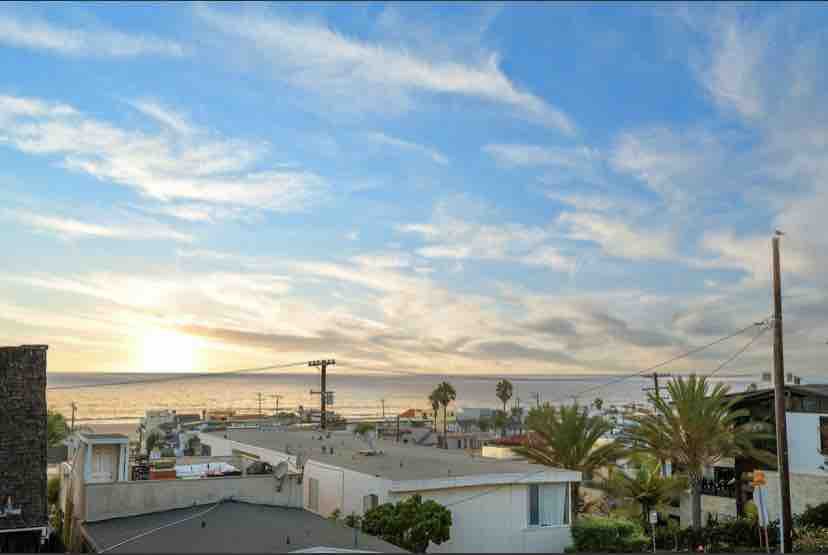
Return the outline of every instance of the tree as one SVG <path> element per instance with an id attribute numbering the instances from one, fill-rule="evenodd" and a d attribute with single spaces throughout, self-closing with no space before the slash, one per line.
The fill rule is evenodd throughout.
<path id="1" fill-rule="evenodd" d="M 502 403 L 504 414 L 506 411 L 506 406 L 508 402 L 512 397 L 513 393 L 513 386 L 511 382 L 505 379 L 502 379 L 497 382 L 496 389 L 496 396 Z"/>
<path id="2" fill-rule="evenodd" d="M 522 432 L 523 424 L 522 422 L 523 412 L 521 408 L 517 406 L 513 406 L 511 410 L 511 421 L 515 424 L 518 429 L 518 433 L 521 434 Z"/>
<path id="3" fill-rule="evenodd" d="M 508 418 L 505 412 L 500 410 L 497 410 L 493 419 L 493 424 L 495 429 L 501 429 L 501 435 L 505 437 L 506 428 L 508 424 Z"/>
<path id="4" fill-rule="evenodd" d="M 443 444 L 444 448 L 447 448 L 447 408 L 450 403 L 456 399 L 456 392 L 452 385 L 447 382 L 443 382 L 437 386 L 438 398 L 439 402 L 443 409 Z"/>
<path id="5" fill-rule="evenodd" d="M 429 396 L 429 401 L 431 405 L 434 417 L 433 429 L 436 433 L 437 430 L 437 419 L 438 413 L 440 406 L 440 400 L 438 388 L 435 388 Z"/>
<path id="6" fill-rule="evenodd" d="M 492 422 L 490 418 L 484 417 L 480 417 L 477 424 L 480 431 L 485 432 L 489 431 L 492 427 Z"/>
<path id="7" fill-rule="evenodd" d="M 654 408 L 650 412 L 632 415 L 624 433 L 627 442 L 634 451 L 647 453 L 659 460 L 671 461 L 674 468 L 680 469 L 688 479 L 692 501 L 692 526 L 697 529 L 701 527 L 701 484 L 705 468 L 714 465 L 724 457 L 746 456 L 770 465 L 775 465 L 775 457 L 769 452 L 752 447 L 756 441 L 773 438 L 766 430 L 766 425 L 749 421 L 749 412 L 745 409 L 735 409 L 734 405 L 739 401 L 739 397 L 727 397 L 730 388 L 720 382 L 711 388 L 706 378 L 692 375 L 686 379 L 679 377 L 673 378 L 667 386 L 671 402 L 652 392 L 647 395 Z"/>
<path id="8" fill-rule="evenodd" d="M 450 539 L 450 530 L 452 523 L 452 516 L 449 510 L 433 500 L 423 501 L 418 493 L 394 504 L 386 503 L 378 506 L 365 513 L 362 520 L 362 530 L 367 533 L 379 537 L 392 544 L 415 553 L 425 553 L 430 543 L 439 545 Z"/>
<path id="9" fill-rule="evenodd" d="M 602 398 L 598 397 L 597 397 L 593 400 L 592 405 L 596 411 L 601 412 L 603 407 L 604 402 Z"/>
<path id="10" fill-rule="evenodd" d="M 661 510 L 675 496 L 686 489 L 687 483 L 684 477 L 675 475 L 667 477 L 663 476 L 661 464 L 651 457 L 639 454 L 633 457 L 631 461 L 636 468 L 634 474 L 629 475 L 621 471 L 613 473 L 607 484 L 608 490 L 613 496 L 630 499 L 640 507 L 640 517 L 646 529 L 648 522 L 648 515 L 651 510 Z"/>
<path id="11" fill-rule="evenodd" d="M 60 445 L 63 440 L 68 434 L 68 428 L 64 416 L 60 413 L 48 409 L 47 414 L 47 442 L 49 447 L 54 447 Z"/>
<path id="12" fill-rule="evenodd" d="M 363 436 L 370 432 L 374 431 L 376 428 L 375 424 L 364 422 L 357 424 L 354 430 L 354 434 L 359 436 Z"/>
<path id="13" fill-rule="evenodd" d="M 624 447 L 615 440 L 601 441 L 605 434 L 612 429 L 612 424 L 602 416 L 589 416 L 587 408 L 575 404 L 558 408 L 547 404 L 540 408 L 531 408 L 527 421 L 527 427 L 534 434 L 524 446 L 513 448 L 516 452 L 537 463 L 558 468 L 580 471 L 585 479 L 589 479 L 595 470 L 613 463 L 624 454 Z M 571 497 L 576 504 L 580 503 L 580 490 L 578 482 L 571 482 Z"/>
<path id="14" fill-rule="evenodd" d="M 152 451 L 156 446 L 161 447 L 163 442 L 162 436 L 160 432 L 156 430 L 154 430 L 147 435 L 146 440 L 146 448 L 148 453 Z"/>

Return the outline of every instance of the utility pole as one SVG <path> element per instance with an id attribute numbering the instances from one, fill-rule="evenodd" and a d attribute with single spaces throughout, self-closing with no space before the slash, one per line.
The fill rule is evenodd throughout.
<path id="1" fill-rule="evenodd" d="M 384 422 L 385 418 L 385 399 L 381 399 L 380 401 L 381 405 L 381 416 Z"/>
<path id="2" fill-rule="evenodd" d="M 318 393 L 320 396 L 321 404 L 320 425 L 323 430 L 327 428 L 326 407 L 327 401 L 326 378 L 326 372 L 327 366 L 336 364 L 335 359 L 327 359 L 323 360 L 313 360 L 308 362 L 308 367 L 319 367 L 321 370 L 321 375 L 320 392 L 315 392 L 311 391 L 312 394 Z"/>
<path id="3" fill-rule="evenodd" d="M 274 416 L 278 415 L 279 407 L 279 400 L 284 396 L 277 394 L 276 394 L 269 396 L 274 399 L 275 399 L 275 401 Z"/>
<path id="4" fill-rule="evenodd" d="M 258 403 L 258 416 L 261 421 L 262 415 L 262 399 L 263 395 L 261 391 L 257 393 Z"/>
<path id="5" fill-rule="evenodd" d="M 534 392 L 531 394 L 536 400 L 536 407 L 539 408 L 540 408 L 541 404 L 541 397 L 539 392 Z"/>
<path id="6" fill-rule="evenodd" d="M 654 391 L 657 399 L 661 399 L 661 389 L 665 387 L 665 386 L 659 384 L 659 378 L 671 377 L 672 375 L 668 373 L 663 373 L 653 372 L 650 376 L 653 380 L 653 386 L 643 388 L 643 391 Z"/>
<path id="7" fill-rule="evenodd" d="M 70 433 L 73 433 L 75 428 L 75 418 L 77 407 L 76 403 L 73 401 L 71 404 L 72 411 L 71 422 Z"/>
<path id="8" fill-rule="evenodd" d="M 792 553 L 792 522 L 787 432 L 786 419 L 786 406 L 784 372 L 781 282 L 781 275 L 779 249 L 779 237 L 782 233 L 778 231 L 772 239 L 773 269 L 774 325 L 774 398 L 777 457 L 780 482 L 781 508 L 781 553 Z"/>
<path id="9" fill-rule="evenodd" d="M 396 417 L 396 442 L 399 443 L 400 441 L 400 418 L 399 413 Z"/>

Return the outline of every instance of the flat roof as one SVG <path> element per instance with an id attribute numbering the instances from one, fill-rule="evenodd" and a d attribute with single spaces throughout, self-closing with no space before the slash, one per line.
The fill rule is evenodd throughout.
<path id="1" fill-rule="evenodd" d="M 96 552 L 106 549 L 132 538 L 136 539 L 111 549 L 111 553 L 280 553 L 312 548 L 332 548 L 382 552 L 406 552 L 401 549 L 378 538 L 359 532 L 354 546 L 354 530 L 341 523 L 326 519 L 304 510 L 227 501 L 215 506 L 205 505 L 83 524 L 84 534 Z"/>
<path id="2" fill-rule="evenodd" d="M 572 480 L 573 471 L 548 467 L 524 461 L 493 459 L 471 454 L 455 449 L 443 449 L 427 446 L 403 444 L 388 440 L 374 439 L 375 449 L 382 454 L 369 455 L 363 454 L 370 449 L 368 444 L 350 432 L 335 431 L 328 437 L 321 432 L 284 429 L 280 430 L 232 430 L 228 437 L 233 441 L 295 455 L 301 450 L 311 460 L 397 481 L 438 479 L 495 474 L 532 474 L 544 472 L 547 478 L 553 473 L 562 473 L 558 481 Z M 222 438 L 224 434 L 211 434 Z M 335 454 L 329 454 L 332 446 Z"/>

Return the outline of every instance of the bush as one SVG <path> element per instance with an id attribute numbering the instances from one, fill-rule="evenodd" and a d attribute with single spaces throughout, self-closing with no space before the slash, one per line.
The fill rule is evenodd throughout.
<path id="1" fill-rule="evenodd" d="M 638 522 L 619 518 L 588 516 L 584 516 L 575 521 L 571 528 L 575 551 L 582 552 L 638 552 L 646 550 L 650 541 L 644 534 Z"/>
<path id="2" fill-rule="evenodd" d="M 54 476 L 48 480 L 47 489 L 47 498 L 49 505 L 57 505 L 59 500 L 60 490 L 61 481 L 59 476 Z"/>
<path id="3" fill-rule="evenodd" d="M 704 545 L 707 551 L 725 552 L 764 551 L 760 547 L 758 521 L 748 518 L 742 518 L 710 522 L 698 531 L 691 528 L 678 529 L 674 526 L 664 526 L 656 528 L 656 544 L 658 549 L 686 551 L 694 551 L 698 545 Z M 778 522 L 771 522 L 768 528 L 768 537 L 772 548 L 778 545 Z"/>
<path id="4" fill-rule="evenodd" d="M 796 530 L 793 547 L 795 552 L 824 552 L 828 551 L 828 528 L 824 527 L 806 526 Z"/>
<path id="5" fill-rule="evenodd" d="M 808 506 L 804 512 L 798 517 L 799 525 L 805 527 L 828 528 L 828 502 L 813 506 Z"/>

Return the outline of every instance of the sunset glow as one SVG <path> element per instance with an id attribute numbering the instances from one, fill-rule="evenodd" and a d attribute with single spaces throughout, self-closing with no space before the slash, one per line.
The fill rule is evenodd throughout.
<path id="1" fill-rule="evenodd" d="M 142 340 L 143 370 L 149 372 L 186 371 L 190 371 L 194 369 L 197 363 L 198 342 L 195 338 L 169 330 L 155 329 L 145 334 Z"/>

